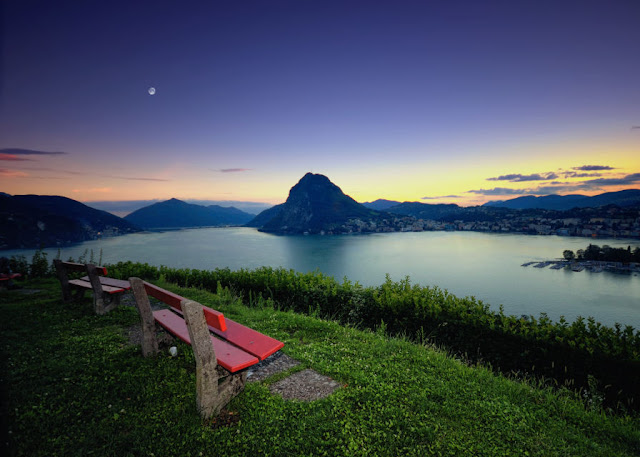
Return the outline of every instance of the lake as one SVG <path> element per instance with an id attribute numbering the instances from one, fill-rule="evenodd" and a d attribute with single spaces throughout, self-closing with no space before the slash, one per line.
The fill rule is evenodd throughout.
<path id="1" fill-rule="evenodd" d="M 474 296 L 496 309 L 502 304 L 507 314 L 537 316 L 544 311 L 554 320 L 562 316 L 571 321 L 578 316 L 591 316 L 608 326 L 617 322 L 640 329 L 640 274 L 559 270 L 546 268 L 520 267 L 524 262 L 559 258 L 565 249 L 577 250 L 586 248 L 590 243 L 615 247 L 640 246 L 639 240 L 577 238 L 469 232 L 422 232 L 327 236 L 278 236 L 259 232 L 251 228 L 204 228 L 159 232 L 141 233 L 86 242 L 61 249 L 62 259 L 79 257 L 86 249 L 94 251 L 96 263 L 101 249 L 103 264 L 129 260 L 182 268 L 210 269 L 221 267 L 253 269 L 262 266 L 283 267 L 302 272 L 317 270 L 341 280 L 345 277 L 367 286 L 381 285 L 388 273 L 394 281 L 409 276 L 412 282 L 425 286 L 438 286 L 458 296 Z M 34 250 L 0 250 L 2 256 L 21 254 L 31 260 Z M 51 261 L 57 254 L 57 248 L 45 249 Z"/>

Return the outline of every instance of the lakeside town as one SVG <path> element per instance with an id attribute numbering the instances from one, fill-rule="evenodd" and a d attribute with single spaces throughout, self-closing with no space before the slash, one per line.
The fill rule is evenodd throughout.
<path id="1" fill-rule="evenodd" d="M 623 238 L 640 239 L 640 211 L 612 207 L 599 209 L 585 208 L 571 212 L 545 211 L 524 212 L 510 211 L 493 218 L 483 217 L 488 220 L 470 220 L 454 219 L 449 221 L 417 218 L 412 216 L 398 216 L 377 221 L 364 221 L 360 219 L 351 219 L 344 225 L 331 231 L 327 231 L 326 234 L 339 233 L 434 231 L 442 230 L 451 231 L 470 231 L 543 235 L 572 236 L 598 238 Z"/>

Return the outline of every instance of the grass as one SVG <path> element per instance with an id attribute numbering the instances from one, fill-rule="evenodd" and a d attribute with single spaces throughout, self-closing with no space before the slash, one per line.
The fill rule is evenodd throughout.
<path id="1" fill-rule="evenodd" d="M 125 331 L 139 321 L 135 308 L 121 307 L 105 316 L 93 316 L 89 298 L 83 303 L 62 304 L 57 281 L 44 280 L 24 285 L 42 291 L 31 295 L 15 291 L 0 291 L 3 410 L 3 445 L 11 456 L 120 456 L 373 455 L 586 456 L 640 455 L 640 422 L 637 417 L 608 415 L 569 391 L 559 391 L 505 378 L 482 367 L 470 367 L 439 350 L 388 337 L 381 332 L 362 331 L 290 312 L 245 307 L 224 291 L 218 294 L 160 284 L 182 295 L 217 308 L 231 318 L 285 342 L 284 352 L 302 363 L 293 370 L 311 368 L 340 382 L 344 386 L 326 399 L 313 402 L 286 401 L 269 391 L 269 385 L 284 375 L 251 384 L 227 407 L 234 419 L 221 426 L 213 421 L 202 423 L 195 408 L 195 367 L 190 347 L 178 342 L 179 356 L 173 359 L 165 353 L 147 360 L 140 355 L 140 347 L 129 345 Z"/>

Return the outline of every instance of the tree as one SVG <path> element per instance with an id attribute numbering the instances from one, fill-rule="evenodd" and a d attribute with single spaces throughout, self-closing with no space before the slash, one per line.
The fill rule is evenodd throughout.
<path id="1" fill-rule="evenodd" d="M 572 261 L 575 259 L 575 255 L 573 251 L 571 250 L 564 250 L 563 253 L 563 257 L 568 261 Z"/>

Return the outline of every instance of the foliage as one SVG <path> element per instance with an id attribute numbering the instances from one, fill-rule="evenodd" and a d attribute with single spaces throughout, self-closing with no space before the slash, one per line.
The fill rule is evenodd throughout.
<path id="1" fill-rule="evenodd" d="M 29 269 L 29 265 L 27 260 L 24 255 L 12 255 L 8 260 L 8 266 L 10 271 L 14 273 L 19 273 L 24 275 L 28 274 Z"/>
<path id="2" fill-rule="evenodd" d="M 343 387 L 327 398 L 312 402 L 286 401 L 269 391 L 270 385 L 286 374 L 248 385 L 232 402 L 223 416 L 202 424 L 195 407 L 195 365 L 190 347 L 176 341 L 179 356 L 172 358 L 164 352 L 157 357 L 142 358 L 139 347 L 127 342 L 127 328 L 140 321 L 134 307 L 120 307 L 104 316 L 94 316 L 89 301 L 62 305 L 59 299 L 59 286 L 53 278 L 27 284 L 30 290 L 39 289 L 37 294 L 21 294 L 17 291 L 0 294 L 0 312 L 4 399 L 1 417 L 6 418 L 7 435 L 1 438 L 5 456 L 55 456 L 59 455 L 146 456 L 346 455 L 411 456 L 449 455 L 518 456 L 626 456 L 640 453 L 640 429 L 637 417 L 605 415 L 597 407 L 599 385 L 593 380 L 588 402 L 565 390 L 558 392 L 526 382 L 515 382 L 481 367 L 470 367 L 435 349 L 400 339 L 390 339 L 382 332 L 363 331 L 291 312 L 243 307 L 223 288 L 221 298 L 202 290 L 177 288 L 160 281 L 161 286 L 205 304 L 214 304 L 229 317 L 285 342 L 284 352 L 302 363 L 291 371 L 311 368 L 338 381 Z"/>
<path id="3" fill-rule="evenodd" d="M 380 287 L 364 287 L 345 278 L 342 283 L 319 272 L 301 273 L 290 270 L 264 267 L 253 270 L 220 268 L 210 271 L 156 267 L 125 262 L 109 267 L 110 274 L 125 279 L 131 276 L 152 280 L 162 277 L 168 281 L 184 287 L 193 287 L 215 292 L 220 285 L 231 289 L 243 297 L 246 304 L 258 303 L 259 299 L 271 301 L 276 309 L 293 311 L 331 319 L 362 328 L 377 329 L 384 323 L 389 334 L 405 336 L 415 341 L 437 344 L 472 362 L 483 362 L 500 371 L 547 379 L 556 386 L 570 386 L 576 389 L 589 389 L 589 375 L 602 386 L 605 407 L 615 409 L 640 409 L 640 331 L 617 323 L 613 328 L 602 325 L 591 318 L 579 318 L 570 324 L 563 317 L 556 323 L 546 316 L 522 318 L 492 311 L 488 305 L 472 297 L 459 298 L 438 287 L 423 287 L 411 284 L 409 278 L 394 283 L 389 277 Z"/>
<path id="4" fill-rule="evenodd" d="M 575 254 L 570 250 L 565 250 L 563 253 L 564 258 L 568 260 L 576 259 L 579 261 L 587 260 L 600 261 L 621 262 L 625 263 L 634 262 L 640 262 L 640 247 L 636 247 L 632 252 L 630 245 L 626 248 L 613 248 L 607 245 L 601 246 L 590 244 L 585 250 L 579 249 Z"/>
<path id="5" fill-rule="evenodd" d="M 40 249 L 35 252 L 31 262 L 29 269 L 29 274 L 31 278 L 42 278 L 48 276 L 50 272 L 49 263 L 47 259 L 47 253 Z"/>

